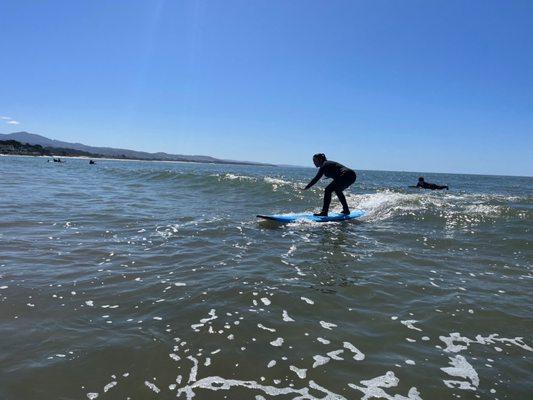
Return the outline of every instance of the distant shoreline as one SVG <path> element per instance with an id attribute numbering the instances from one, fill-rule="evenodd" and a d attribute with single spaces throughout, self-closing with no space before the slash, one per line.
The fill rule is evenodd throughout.
<path id="1" fill-rule="evenodd" d="M 18 155 L 68 157 L 84 157 L 98 159 L 135 160 L 144 161 L 167 161 L 192 162 L 210 164 L 243 165 L 263 165 L 276 167 L 276 165 L 268 163 L 223 159 L 210 156 L 196 155 L 171 154 L 163 152 L 152 153 L 148 152 L 134 150 L 115 148 L 89 146 L 79 143 L 74 143 L 59 141 L 54 139 L 50 139 L 40 135 L 27 132 L 15 132 L 8 134 L 0 134 L 0 153 L 11 155 Z"/>
<path id="2" fill-rule="evenodd" d="M 255 166 L 262 167 L 278 167 L 273 164 L 256 164 L 250 163 L 226 162 L 213 162 L 191 161 L 165 160 L 158 160 L 123 158 L 97 157 L 78 156 L 44 155 L 13 154 L 8 154 L 0 153 L 0 157 L 20 157 L 35 158 L 50 159 L 57 158 L 64 159 L 93 160 L 96 164 L 98 160 L 109 161 L 141 162 L 175 163 L 194 164 L 221 165 Z"/>

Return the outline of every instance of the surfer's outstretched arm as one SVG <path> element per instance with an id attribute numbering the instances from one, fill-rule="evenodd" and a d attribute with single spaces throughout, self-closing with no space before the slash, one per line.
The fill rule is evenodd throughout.
<path id="1" fill-rule="evenodd" d="M 318 171 L 317 175 L 310 181 L 304 189 L 305 190 L 309 189 L 311 187 L 318 182 L 323 175 L 324 173 L 322 166 Z"/>

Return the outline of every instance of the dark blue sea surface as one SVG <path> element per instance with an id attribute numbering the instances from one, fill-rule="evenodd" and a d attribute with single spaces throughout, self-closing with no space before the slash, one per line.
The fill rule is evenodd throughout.
<path id="1" fill-rule="evenodd" d="M 305 193 L 301 188 L 315 175 L 316 169 L 102 160 L 91 166 L 87 160 L 69 159 L 64 164 L 47 163 L 45 158 L 0 157 L 0 399 L 376 399 L 533 399 L 533 281 L 532 264 L 533 178 L 424 173 L 427 181 L 450 185 L 450 191 L 423 191 L 412 188 L 421 172 L 360 171 L 347 197 L 351 208 L 366 210 L 365 218 L 339 223 L 298 222 L 284 225 L 258 220 L 255 215 L 320 210 L 324 181 Z M 340 209 L 334 197 L 333 210 Z"/>

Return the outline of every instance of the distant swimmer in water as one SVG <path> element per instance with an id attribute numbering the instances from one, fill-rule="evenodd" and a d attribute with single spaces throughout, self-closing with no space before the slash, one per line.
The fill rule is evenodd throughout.
<path id="1" fill-rule="evenodd" d="M 91 161 L 90 159 L 89 164 L 94 165 L 95 163 L 92 159 Z"/>
<path id="2" fill-rule="evenodd" d="M 328 214 L 332 193 L 335 192 L 343 207 L 342 214 L 351 214 L 343 192 L 346 189 L 356 181 L 356 173 L 351 169 L 346 167 L 339 163 L 332 161 L 328 161 L 323 153 L 313 155 L 313 161 L 315 165 L 319 169 L 316 175 L 303 190 L 306 190 L 310 188 L 315 184 L 324 176 L 333 180 L 325 189 L 322 211 L 313 215 L 318 216 L 327 216 Z"/>
<path id="3" fill-rule="evenodd" d="M 418 182 L 416 186 L 418 188 L 434 190 L 440 190 L 444 189 L 448 190 L 450 188 L 446 185 L 438 185 L 431 183 L 425 182 L 424 177 L 419 177 Z"/>

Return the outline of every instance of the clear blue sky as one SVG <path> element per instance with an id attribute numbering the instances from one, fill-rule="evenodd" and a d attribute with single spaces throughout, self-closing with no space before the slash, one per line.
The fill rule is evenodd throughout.
<path id="1" fill-rule="evenodd" d="M 0 116 L 12 118 L 0 120 L 0 133 L 24 130 L 61 140 L 150 151 L 160 151 L 312 166 L 311 155 L 317 151 L 357 169 L 371 169 L 533 175 L 533 1 L 448 0 L 436 1 L 272 1 L 176 1 L 170 0 L 86 1 L 4 0 L 0 2 Z"/>

